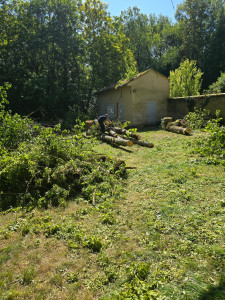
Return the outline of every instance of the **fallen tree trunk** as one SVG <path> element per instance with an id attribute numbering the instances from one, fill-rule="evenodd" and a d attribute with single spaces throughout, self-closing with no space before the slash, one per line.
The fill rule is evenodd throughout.
<path id="1" fill-rule="evenodd" d="M 186 120 L 182 119 L 179 119 L 177 120 L 173 123 L 177 126 L 183 127 L 187 128 L 188 122 Z"/>
<path id="2" fill-rule="evenodd" d="M 142 139 L 140 138 L 142 137 L 138 134 L 127 130 L 123 128 L 118 127 L 114 127 L 113 130 L 119 134 L 126 134 L 126 135 L 138 140 Z"/>
<path id="3" fill-rule="evenodd" d="M 118 136 L 116 132 L 111 129 L 109 129 L 109 134 L 114 137 L 117 137 Z"/>
<path id="4" fill-rule="evenodd" d="M 129 140 L 127 140 L 117 137 L 117 138 L 103 134 L 101 136 L 102 140 L 107 142 L 109 143 L 116 144 L 124 146 L 133 146 L 133 142 Z"/>
<path id="5" fill-rule="evenodd" d="M 166 130 L 172 132 L 186 135 L 190 135 L 192 133 L 192 129 L 190 128 L 185 128 L 173 125 L 173 124 L 168 123 L 166 127 Z"/>
<path id="6" fill-rule="evenodd" d="M 147 141 L 143 141 L 134 139 L 128 139 L 130 140 L 135 144 L 137 144 L 141 146 L 152 148 L 154 147 L 154 144 Z"/>

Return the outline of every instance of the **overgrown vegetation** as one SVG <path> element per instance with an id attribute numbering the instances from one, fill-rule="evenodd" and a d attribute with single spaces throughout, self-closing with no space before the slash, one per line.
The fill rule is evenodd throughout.
<path id="1" fill-rule="evenodd" d="M 206 109 L 196 109 L 195 107 L 194 112 L 189 112 L 189 113 L 185 118 L 191 128 L 196 129 L 200 129 L 205 128 L 207 124 L 210 119 L 210 111 L 209 111 Z"/>
<path id="2" fill-rule="evenodd" d="M 207 162 L 211 164 L 220 164 L 225 165 L 225 129 L 224 125 L 221 125 L 222 118 L 219 117 L 220 112 L 218 110 L 216 113 L 216 117 L 217 118 L 208 120 L 206 125 L 205 126 L 204 131 L 208 134 L 202 138 L 202 137 L 196 139 L 195 143 L 196 143 L 195 151 L 201 155 L 201 156 L 205 157 Z M 198 114 L 202 116 L 204 115 L 202 114 Z"/>
<path id="3" fill-rule="evenodd" d="M 114 186 L 116 182 L 116 178 L 122 176 L 125 171 L 124 166 L 114 168 L 114 161 L 104 162 L 97 159 L 92 148 L 94 144 L 94 139 L 87 140 L 83 137 L 81 124 L 77 124 L 71 133 L 67 131 L 62 131 L 59 125 L 52 128 L 44 128 L 27 118 L 23 118 L 16 114 L 12 115 L 10 111 L 4 110 L 7 103 L 5 89 L 1 89 L 1 115 L 0 143 L 1 149 L 0 170 L 0 209 L 3 210 L 13 207 L 22 206 L 39 207 L 46 208 L 50 205 L 56 206 L 61 205 L 65 206 L 68 199 L 80 196 L 89 201 L 91 201 L 95 192 L 97 203 L 101 199 L 103 195 L 110 197 L 114 190 Z"/>
<path id="4" fill-rule="evenodd" d="M 225 91 L 225 73 L 222 73 L 222 71 L 220 77 L 217 78 L 216 82 L 215 82 L 211 84 L 206 92 L 206 93 L 211 94 L 224 93 Z"/>

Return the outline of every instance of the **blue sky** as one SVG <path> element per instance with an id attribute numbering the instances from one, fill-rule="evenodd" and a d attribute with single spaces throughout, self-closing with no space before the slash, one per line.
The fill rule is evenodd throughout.
<path id="1" fill-rule="evenodd" d="M 102 0 L 103 3 L 107 3 L 108 5 L 108 10 L 111 14 L 112 15 L 116 15 L 116 16 L 120 15 L 120 12 L 127 9 L 129 6 L 132 7 L 137 6 L 141 11 L 143 13 L 147 14 L 147 15 L 155 13 L 157 16 L 161 14 L 165 16 L 168 16 L 173 21 L 175 21 L 174 17 L 177 6 L 179 4 L 184 2 L 184 0 L 141 0 L 137 1 L 133 0 Z"/>

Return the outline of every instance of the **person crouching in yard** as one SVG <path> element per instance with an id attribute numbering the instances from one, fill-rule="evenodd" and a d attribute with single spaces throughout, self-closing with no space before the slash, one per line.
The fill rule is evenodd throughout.
<path id="1" fill-rule="evenodd" d="M 108 115 L 109 114 L 104 114 L 106 115 L 102 115 L 98 117 L 98 122 L 101 128 L 102 133 L 105 133 L 105 124 L 103 123 L 108 122 L 110 121 Z"/>

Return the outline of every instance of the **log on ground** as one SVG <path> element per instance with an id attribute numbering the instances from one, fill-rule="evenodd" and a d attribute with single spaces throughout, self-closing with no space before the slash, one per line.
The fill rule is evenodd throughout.
<path id="1" fill-rule="evenodd" d="M 174 122 L 174 123 L 176 126 L 183 127 L 187 128 L 188 124 L 189 123 L 185 120 L 183 119 L 179 119 Z"/>
<path id="2" fill-rule="evenodd" d="M 192 133 L 192 129 L 190 128 L 185 128 L 173 125 L 173 124 L 168 123 L 166 127 L 166 130 L 172 132 L 186 135 L 190 135 Z"/>
<path id="3" fill-rule="evenodd" d="M 154 144 L 147 141 L 138 140 L 134 139 L 129 139 L 135 144 L 137 144 L 141 146 L 152 148 L 154 147 Z"/>
<path id="4" fill-rule="evenodd" d="M 142 137 L 138 134 L 127 130 L 123 128 L 118 127 L 114 127 L 113 130 L 119 134 L 121 134 L 129 136 L 135 139 L 140 140 L 141 138 Z"/>
<path id="5" fill-rule="evenodd" d="M 133 142 L 129 140 L 121 139 L 123 138 L 117 137 L 117 138 L 103 134 L 101 136 L 102 140 L 107 142 L 109 143 L 116 144 L 124 146 L 133 146 Z"/>
<path id="6" fill-rule="evenodd" d="M 117 137 L 118 136 L 116 132 L 114 130 L 110 129 L 108 131 L 110 136 Z"/>

